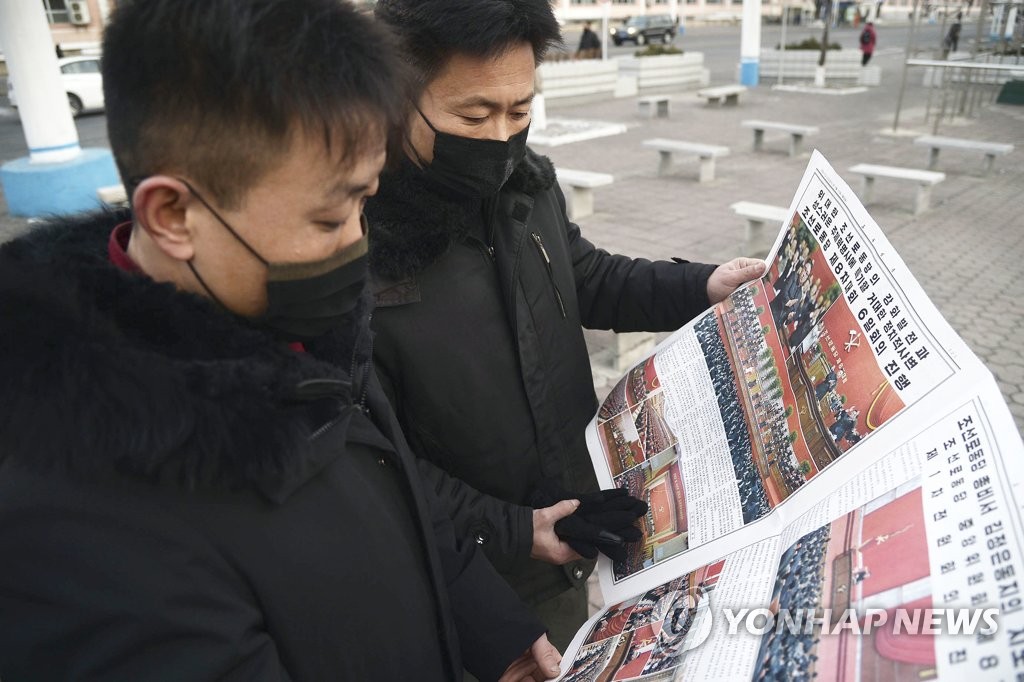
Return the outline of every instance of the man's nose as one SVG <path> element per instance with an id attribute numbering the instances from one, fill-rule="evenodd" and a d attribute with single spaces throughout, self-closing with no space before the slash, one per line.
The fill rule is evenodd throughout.
<path id="1" fill-rule="evenodd" d="M 502 117 L 496 124 L 494 132 L 495 136 L 495 139 L 502 141 L 508 141 L 512 134 L 511 126 L 509 122 L 506 118 Z"/>

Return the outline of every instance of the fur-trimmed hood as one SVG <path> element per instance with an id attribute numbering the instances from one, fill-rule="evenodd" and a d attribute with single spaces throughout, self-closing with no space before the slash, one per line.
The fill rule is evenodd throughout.
<path id="1" fill-rule="evenodd" d="M 378 193 L 369 200 L 365 210 L 371 225 L 369 251 L 370 268 L 376 277 L 397 281 L 416 274 L 437 260 L 472 229 L 480 210 L 480 200 L 467 200 L 440 192 L 429 181 L 421 170 L 406 158 L 395 168 L 382 175 Z M 528 148 L 525 158 L 520 162 L 501 192 L 516 191 L 531 195 L 550 189 L 556 182 L 555 170 L 549 158 L 537 154 Z"/>
<path id="2" fill-rule="evenodd" d="M 112 227 L 131 218 L 127 212 L 102 212 L 58 221 L 39 228 L 0 248 L 0 456 L 37 469 L 59 468 L 97 476 L 115 470 L 192 486 L 268 486 L 278 490 L 291 477 L 308 475 L 309 434 L 320 425 L 311 419 L 309 393 L 326 391 L 344 403 L 351 404 L 352 338 L 365 338 L 365 298 L 352 333 L 319 340 L 307 354 L 296 353 L 265 331 L 221 310 L 210 301 L 140 275 L 125 272 L 108 263 L 107 244 Z"/>

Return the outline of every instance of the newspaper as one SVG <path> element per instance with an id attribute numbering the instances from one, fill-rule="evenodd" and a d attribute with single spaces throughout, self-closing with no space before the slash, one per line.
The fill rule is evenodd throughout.
<path id="1" fill-rule="evenodd" d="M 1024 445 L 992 376 L 940 315 L 859 201 L 818 152 L 814 152 L 769 258 L 767 273 L 673 334 L 615 385 L 588 429 L 588 442 L 601 487 L 622 487 L 649 503 L 649 513 L 638 522 L 644 537 L 621 563 L 602 557 L 597 568 L 607 606 L 582 627 L 563 658 L 563 680 L 574 682 L 616 680 L 818 680 L 1024 679 L 1024 607 L 1017 576 L 1024 578 Z"/>

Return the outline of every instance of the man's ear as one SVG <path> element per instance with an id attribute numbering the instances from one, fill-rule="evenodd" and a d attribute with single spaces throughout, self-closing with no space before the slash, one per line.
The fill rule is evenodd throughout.
<path id="1" fill-rule="evenodd" d="M 179 179 L 164 175 L 156 175 L 145 178 L 133 192 L 132 203 L 136 223 L 146 232 L 150 239 L 166 256 L 181 261 L 190 261 L 194 254 L 193 236 L 189 223 L 186 219 L 189 207 L 194 203 L 189 188 Z"/>

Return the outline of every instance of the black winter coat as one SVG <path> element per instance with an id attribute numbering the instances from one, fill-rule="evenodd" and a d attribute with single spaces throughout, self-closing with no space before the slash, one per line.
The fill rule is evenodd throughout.
<path id="1" fill-rule="evenodd" d="M 371 268 L 377 281 L 375 362 L 413 451 L 425 460 L 422 470 L 449 506 L 458 533 L 483 545 L 489 558 L 528 602 L 540 602 L 584 581 L 593 564 L 582 561 L 557 568 L 528 558 L 533 538 L 529 497 L 542 477 L 558 478 L 568 491 L 592 491 L 597 485 L 585 440 L 585 428 L 598 409 L 582 328 L 659 331 L 676 329 L 709 306 L 705 284 L 715 266 L 628 258 L 596 249 L 566 217 L 565 202 L 549 160 L 530 151 L 496 199 L 481 206 L 439 193 L 410 162 L 383 176 L 379 193 L 369 202 Z"/>
<path id="2" fill-rule="evenodd" d="M 450 520 L 431 492 L 420 485 L 415 464 L 371 368 L 365 304 L 349 326 L 298 353 L 202 299 L 110 265 L 106 238 L 121 216 L 105 214 L 36 230 L 0 250 L 0 557 L 0 677 L 6 682 L 25 680 L 453 680 L 465 666 L 483 679 L 494 679 L 544 631 L 472 545 L 456 546 Z"/>

